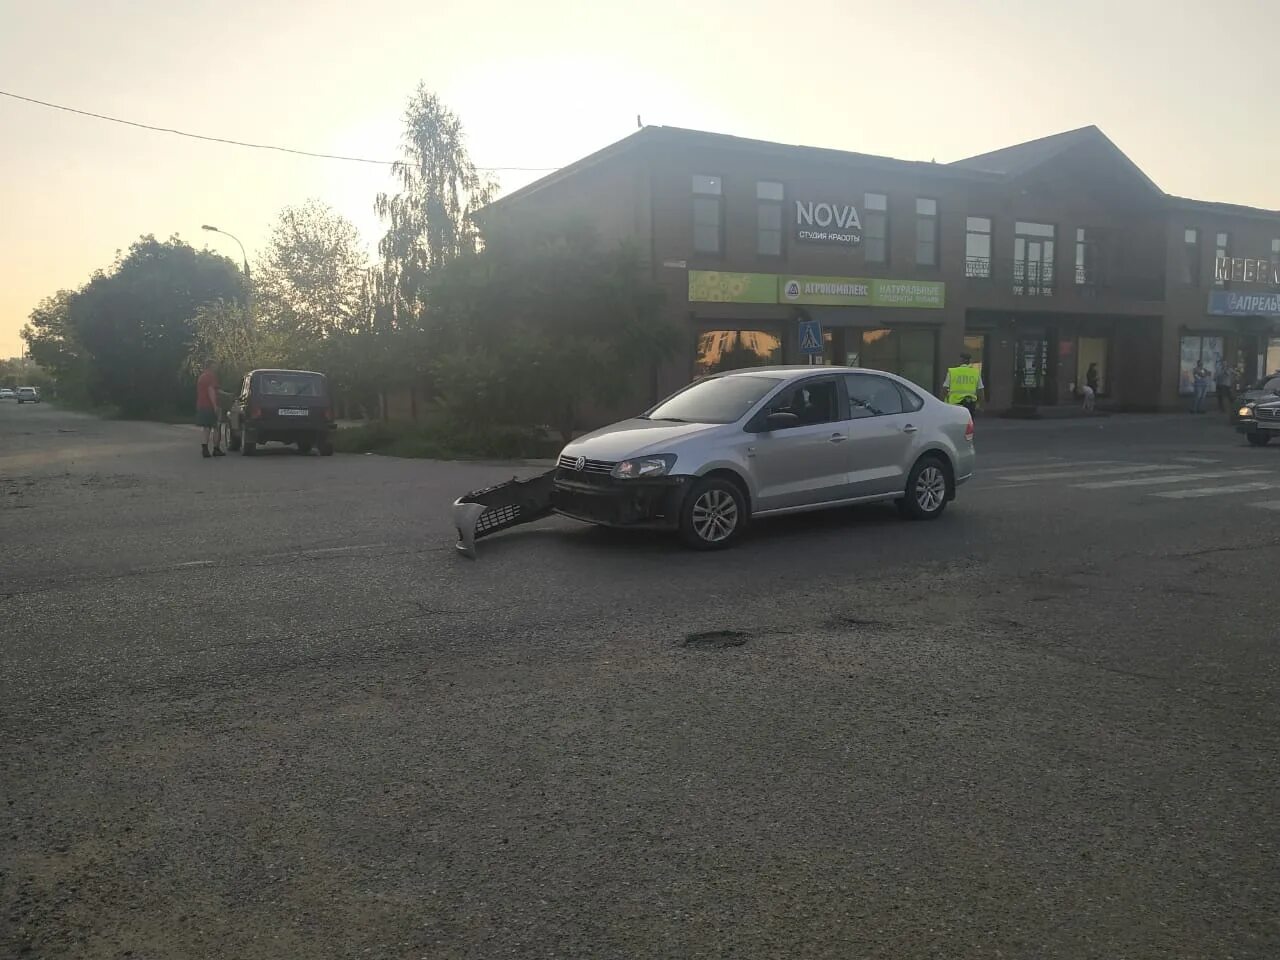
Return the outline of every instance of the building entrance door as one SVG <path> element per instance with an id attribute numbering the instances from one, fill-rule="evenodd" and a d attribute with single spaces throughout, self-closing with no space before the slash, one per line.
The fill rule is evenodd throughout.
<path id="1" fill-rule="evenodd" d="M 1046 402 L 1049 384 L 1049 352 L 1050 338 L 1043 335 L 1021 335 L 1016 341 L 1013 397 L 1016 405 L 1025 406 L 1036 406 Z"/>

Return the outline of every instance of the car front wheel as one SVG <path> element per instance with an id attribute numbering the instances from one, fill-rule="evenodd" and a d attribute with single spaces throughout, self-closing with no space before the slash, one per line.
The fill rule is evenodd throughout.
<path id="1" fill-rule="evenodd" d="M 701 550 L 725 549 L 736 542 L 745 530 L 748 520 L 746 497 L 735 483 L 720 477 L 708 477 L 696 483 L 687 495 L 681 510 L 679 531 L 682 539 L 687 546 Z"/>
<path id="2" fill-rule="evenodd" d="M 909 474 L 903 499 L 898 502 L 900 509 L 907 518 L 915 520 L 928 520 L 937 518 L 946 508 L 949 491 L 949 482 L 944 464 L 938 458 L 930 456 L 917 461 Z"/>
<path id="3" fill-rule="evenodd" d="M 1250 444 L 1254 446 L 1264 446 L 1268 444 L 1271 438 L 1269 434 L 1258 431 L 1247 433 L 1247 439 Z"/>

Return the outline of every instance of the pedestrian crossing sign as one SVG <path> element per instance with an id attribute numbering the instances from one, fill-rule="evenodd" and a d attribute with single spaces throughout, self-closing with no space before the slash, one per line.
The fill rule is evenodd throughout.
<path id="1" fill-rule="evenodd" d="M 816 320 L 799 321 L 799 353 L 811 356 L 820 355 L 824 352 L 822 331 L 820 322 Z"/>

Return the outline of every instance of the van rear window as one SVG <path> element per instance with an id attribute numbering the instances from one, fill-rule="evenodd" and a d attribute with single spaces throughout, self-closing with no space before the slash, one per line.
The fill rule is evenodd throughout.
<path id="1" fill-rule="evenodd" d="M 324 397 L 324 380 L 316 374 L 291 373 L 266 373 L 258 375 L 256 390 L 261 396 L 304 397 Z"/>

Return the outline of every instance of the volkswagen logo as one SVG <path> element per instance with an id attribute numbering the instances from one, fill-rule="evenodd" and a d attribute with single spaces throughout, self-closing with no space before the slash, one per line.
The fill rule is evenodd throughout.
<path id="1" fill-rule="evenodd" d="M 584 470 L 586 465 L 586 458 L 583 456 L 579 456 L 574 462 L 574 469 L 579 472 Z"/>

